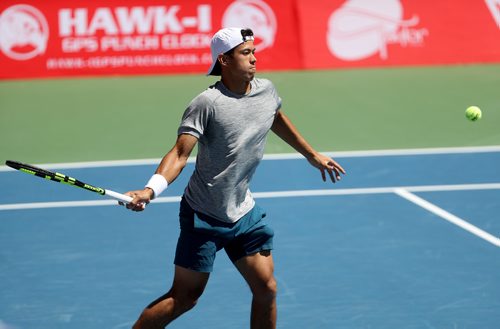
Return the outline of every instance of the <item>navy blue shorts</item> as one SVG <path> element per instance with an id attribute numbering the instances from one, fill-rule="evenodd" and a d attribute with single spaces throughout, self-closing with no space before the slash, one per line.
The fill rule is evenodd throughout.
<path id="1" fill-rule="evenodd" d="M 183 198 L 180 205 L 179 217 L 181 230 L 177 245 L 174 264 L 189 269 L 199 272 L 211 272 L 217 251 L 224 249 L 233 263 L 242 257 L 266 250 L 272 250 L 274 232 L 266 223 L 263 219 L 266 215 L 262 208 L 257 205 L 250 211 L 235 223 L 226 223 L 201 213 L 195 212 Z"/>

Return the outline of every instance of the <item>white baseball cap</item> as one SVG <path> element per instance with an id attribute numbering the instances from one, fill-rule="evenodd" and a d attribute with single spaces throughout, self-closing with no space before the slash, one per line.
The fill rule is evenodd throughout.
<path id="1" fill-rule="evenodd" d="M 215 33 L 211 41 L 211 47 L 212 63 L 206 75 L 220 75 L 220 72 L 213 72 L 218 60 L 217 60 L 219 55 L 225 53 L 230 50 L 245 42 L 254 40 L 253 33 L 250 29 L 234 27 L 220 29 L 217 33 Z"/>

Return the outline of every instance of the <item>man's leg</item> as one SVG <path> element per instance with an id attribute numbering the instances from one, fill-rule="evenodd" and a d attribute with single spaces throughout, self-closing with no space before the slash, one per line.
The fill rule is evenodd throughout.
<path id="1" fill-rule="evenodd" d="M 179 316 L 194 307 L 198 299 L 202 294 L 208 281 L 209 273 L 195 272 L 176 265 L 173 283 L 170 291 L 150 304 L 142 313 L 132 329 L 148 329 L 163 328 Z"/>
<path id="2" fill-rule="evenodd" d="M 276 329 L 276 324 L 277 312 L 276 301 L 277 285 L 273 274 L 274 268 L 273 259 L 270 251 L 264 251 L 244 257 L 235 262 L 236 266 L 249 285 L 253 295 L 251 319 L 251 329 Z"/>

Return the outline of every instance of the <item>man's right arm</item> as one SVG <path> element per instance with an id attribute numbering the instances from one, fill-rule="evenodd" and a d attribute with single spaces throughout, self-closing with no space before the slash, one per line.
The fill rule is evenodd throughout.
<path id="1" fill-rule="evenodd" d="M 162 175 L 169 184 L 170 184 L 177 178 L 184 168 L 190 155 L 198 140 L 196 137 L 188 134 L 179 135 L 173 148 L 164 156 L 157 169 L 155 174 Z M 142 190 L 130 191 L 125 194 L 132 196 L 133 198 L 132 202 L 127 205 L 127 208 L 136 211 L 140 211 L 144 210 L 146 204 L 148 204 L 155 196 L 152 189 L 147 187 Z"/>

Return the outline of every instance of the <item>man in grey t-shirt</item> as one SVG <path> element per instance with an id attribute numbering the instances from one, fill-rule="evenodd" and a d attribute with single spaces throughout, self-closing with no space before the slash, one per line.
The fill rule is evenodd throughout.
<path id="1" fill-rule="evenodd" d="M 225 222 L 235 222 L 254 207 L 254 202 L 248 189 L 250 180 L 263 155 L 267 135 L 272 126 L 276 115 L 281 105 L 281 101 L 270 81 L 256 78 L 249 82 L 251 87 L 247 94 L 239 95 L 232 92 L 220 81 L 194 99 L 188 107 L 178 130 L 178 134 L 190 134 L 198 139 L 198 152 L 196 168 L 185 192 L 186 199 L 192 208 Z"/>
<path id="2" fill-rule="evenodd" d="M 150 200 L 156 197 L 175 180 L 185 166 L 188 158 L 195 145 L 199 145 L 195 169 L 185 190 L 179 213 L 181 230 L 176 250 L 174 281 L 170 290 L 147 307 L 136 322 L 133 328 L 163 328 L 180 315 L 192 308 L 203 292 L 209 278 L 217 251 L 223 248 L 249 285 L 253 295 L 251 318 L 251 328 L 276 328 L 276 281 L 273 274 L 272 241 L 274 233 L 264 219 L 265 213 L 255 202 L 249 190 L 249 183 L 263 155 L 266 138 L 270 129 L 305 157 L 309 163 L 320 170 L 324 181 L 328 175 L 333 183 L 346 171 L 332 159 L 319 153 L 311 147 L 281 110 L 281 100 L 270 80 L 255 78 L 256 62 L 253 33 L 250 29 L 226 28 L 216 33 L 212 39 L 211 48 L 213 62 L 207 74 L 222 76 L 220 80 L 193 99 L 183 115 L 175 145 L 165 156 L 144 189 L 126 193 L 134 198 L 127 208 L 136 211 L 142 211 Z"/>

